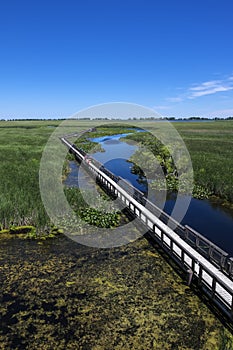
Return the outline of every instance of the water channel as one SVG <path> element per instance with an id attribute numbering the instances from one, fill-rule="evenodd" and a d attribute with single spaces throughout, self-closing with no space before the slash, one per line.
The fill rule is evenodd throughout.
<path id="1" fill-rule="evenodd" d="M 201 200 L 192 198 L 187 211 L 181 222 L 184 225 L 188 225 L 206 237 L 221 248 L 233 256 L 233 210 L 224 207 L 217 201 L 209 199 Z M 133 186 L 143 192 L 147 191 L 147 182 L 141 182 L 138 175 L 132 173 L 131 171 L 133 164 L 127 160 L 137 150 L 137 146 L 128 144 L 119 140 L 127 134 L 118 134 L 120 135 L 107 136 L 95 138 L 91 140 L 100 143 L 104 151 L 105 152 L 98 152 L 92 155 L 92 157 L 104 164 L 105 167 L 115 174 L 131 182 Z M 68 186 L 78 186 L 78 170 L 77 163 L 70 161 L 71 171 L 65 183 Z M 175 194 L 171 195 L 166 200 L 163 208 L 162 209 L 170 215 L 175 204 L 176 198 Z M 160 206 L 159 200 L 156 202 L 156 194 L 151 193 L 153 198 L 148 198 L 158 206 Z M 86 181 L 86 175 L 83 173 L 81 177 L 79 173 L 79 181 L 82 180 Z M 187 198 L 184 195 L 180 202 L 185 204 Z"/>

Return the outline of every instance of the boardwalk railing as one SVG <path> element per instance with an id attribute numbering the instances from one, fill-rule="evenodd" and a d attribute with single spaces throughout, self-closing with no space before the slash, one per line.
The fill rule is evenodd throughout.
<path id="1" fill-rule="evenodd" d="M 233 320 L 233 283 L 232 279 L 233 273 L 233 259 L 225 252 L 194 230 L 188 226 L 182 226 L 147 199 L 144 194 L 136 189 L 126 181 L 113 174 L 108 170 L 104 168 L 102 164 L 89 157 L 87 159 L 87 154 L 68 142 L 64 137 L 60 139 L 69 149 L 69 151 L 75 155 L 76 159 L 82 162 L 86 169 L 100 184 L 105 190 L 119 199 L 129 211 L 143 223 L 147 228 L 150 235 L 154 241 L 158 243 L 173 260 L 196 281 L 198 285 L 225 314 Z M 167 225 L 168 223 L 173 229 Z"/>

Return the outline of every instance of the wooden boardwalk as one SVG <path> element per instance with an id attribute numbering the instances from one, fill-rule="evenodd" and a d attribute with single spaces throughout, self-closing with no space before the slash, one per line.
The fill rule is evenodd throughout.
<path id="1" fill-rule="evenodd" d="M 189 281 L 188 283 L 195 282 L 203 291 L 220 309 L 223 313 L 233 320 L 233 299 L 232 258 L 218 247 L 190 228 L 182 226 L 164 213 L 152 203 L 140 196 L 139 191 L 130 185 L 122 186 L 122 182 L 118 185 L 116 176 L 108 171 L 105 171 L 104 167 L 99 163 L 93 160 L 86 161 L 85 152 L 78 149 L 65 138 L 61 138 L 61 141 L 68 147 L 70 152 L 73 153 L 78 161 L 82 162 L 87 170 L 106 191 L 118 198 L 130 212 L 142 222 L 147 228 L 149 233 L 153 240 L 161 246 L 164 250 L 187 274 Z M 165 222 L 170 220 L 172 224 L 173 228 L 169 227 Z M 190 245 L 188 237 L 191 233 L 195 239 L 190 240 Z M 126 187 L 131 186 L 130 191 Z M 136 196 L 131 194 L 136 192 Z"/>

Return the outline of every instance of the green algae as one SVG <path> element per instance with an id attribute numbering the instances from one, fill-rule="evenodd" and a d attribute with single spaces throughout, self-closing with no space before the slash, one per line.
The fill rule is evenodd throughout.
<path id="1" fill-rule="evenodd" d="M 200 299 L 192 289 L 188 287 L 156 249 L 144 238 L 120 248 L 104 249 L 96 249 L 79 245 L 61 235 L 55 240 L 38 241 L 20 239 L 16 236 L 1 239 L 0 251 L 1 271 L 0 277 L 1 299 L 0 310 L 2 322 L 0 337 L 0 349 L 101 349 L 105 350 L 116 349 L 199 349 L 232 349 L 233 336 Z"/>
<path id="2" fill-rule="evenodd" d="M 46 228 L 48 229 L 41 232 L 37 231 L 36 227 L 32 226 L 13 226 L 8 229 L 6 229 L 0 230 L 0 237 L 3 238 L 8 238 L 12 235 L 16 235 L 19 238 L 29 239 L 44 240 L 51 238 L 55 238 L 58 235 L 63 233 L 63 229 L 54 226 L 50 228 Z"/>
<path id="3" fill-rule="evenodd" d="M 0 230 L 0 234 L 7 234 L 5 233 L 12 234 L 27 234 L 33 232 L 34 232 L 35 228 L 34 226 L 12 226 L 8 229 L 6 229 Z"/>

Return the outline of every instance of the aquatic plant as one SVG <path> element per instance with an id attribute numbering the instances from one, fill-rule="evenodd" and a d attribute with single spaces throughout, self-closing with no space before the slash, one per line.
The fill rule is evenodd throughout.
<path id="1" fill-rule="evenodd" d="M 114 208 L 114 204 L 110 201 L 108 196 L 103 192 L 99 188 L 100 196 L 96 198 L 92 191 L 87 192 L 86 196 L 88 197 L 89 203 L 87 204 L 78 188 L 70 188 L 66 187 L 65 192 L 68 200 L 71 206 L 79 218 L 90 224 L 98 227 L 107 228 L 114 227 L 118 226 L 121 218 L 121 215 L 118 209 Z"/>

